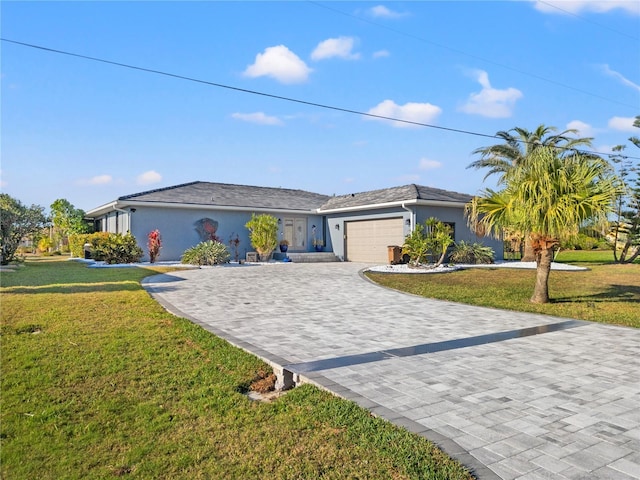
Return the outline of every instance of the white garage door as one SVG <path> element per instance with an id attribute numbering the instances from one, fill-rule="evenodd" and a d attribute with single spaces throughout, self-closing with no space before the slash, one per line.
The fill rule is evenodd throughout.
<path id="1" fill-rule="evenodd" d="M 403 227 L 403 218 L 385 219 L 347 222 L 345 223 L 346 247 L 346 261 L 388 264 L 388 246 L 395 245 L 401 246 L 404 242 Z"/>

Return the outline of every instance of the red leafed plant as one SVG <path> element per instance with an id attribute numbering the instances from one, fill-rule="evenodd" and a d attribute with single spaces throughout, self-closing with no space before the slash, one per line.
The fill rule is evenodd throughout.
<path id="1" fill-rule="evenodd" d="M 160 233 L 158 229 L 156 229 L 148 234 L 148 244 L 147 244 L 149 252 L 150 262 L 154 263 L 158 257 L 161 247 L 161 237 Z"/>

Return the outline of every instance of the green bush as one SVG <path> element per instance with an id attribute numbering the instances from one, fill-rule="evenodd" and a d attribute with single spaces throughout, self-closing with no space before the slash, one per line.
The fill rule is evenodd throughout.
<path id="1" fill-rule="evenodd" d="M 257 215 L 253 213 L 250 221 L 246 223 L 245 227 L 249 230 L 251 243 L 261 257 L 268 257 L 278 245 L 278 240 L 277 236 L 278 228 L 278 220 L 276 217 L 266 214 Z"/>
<path id="2" fill-rule="evenodd" d="M 424 226 L 418 223 L 412 233 L 406 236 L 401 253 L 409 255 L 409 261 L 410 265 L 416 266 L 427 261 L 428 258 L 438 266 L 442 263 L 446 255 L 448 247 L 453 243 L 451 227 L 434 217 L 431 217 L 426 220 Z"/>
<path id="3" fill-rule="evenodd" d="M 96 250 L 100 250 L 103 245 L 108 242 L 108 240 L 111 234 L 107 232 L 96 232 L 98 233 L 86 234 L 73 234 L 68 236 L 69 246 L 72 256 L 82 258 L 84 257 L 84 246 L 87 242 L 91 244 L 92 258 L 96 260 L 105 260 L 99 257 Z"/>
<path id="4" fill-rule="evenodd" d="M 199 244 L 186 250 L 181 257 L 181 263 L 201 266 L 204 265 L 217 265 L 229 262 L 231 255 L 227 247 L 222 243 L 209 240 L 209 241 L 199 243 Z"/>
<path id="5" fill-rule="evenodd" d="M 105 241 L 101 242 L 93 249 L 94 259 L 100 259 L 109 264 L 126 263 L 138 263 L 143 255 L 143 250 L 138 245 L 134 236 L 129 233 L 124 235 L 118 234 L 109 234 Z"/>
<path id="6" fill-rule="evenodd" d="M 450 258 L 452 262 L 456 263 L 471 264 L 490 264 L 494 262 L 495 253 L 493 249 L 480 243 L 469 243 L 461 240 L 460 242 L 456 243 Z"/>

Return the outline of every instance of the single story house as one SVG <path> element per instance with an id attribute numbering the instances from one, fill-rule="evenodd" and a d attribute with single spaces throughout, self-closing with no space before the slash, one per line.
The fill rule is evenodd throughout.
<path id="1" fill-rule="evenodd" d="M 495 250 L 497 258 L 502 258 L 502 242 L 487 238 L 479 239 L 467 226 L 464 216 L 464 205 L 473 198 L 469 195 L 414 184 L 340 196 L 329 196 L 301 190 L 215 183 L 197 181 L 124 196 L 87 212 L 87 217 L 93 220 L 96 231 L 119 233 L 131 232 L 146 253 L 147 235 L 157 228 L 162 237 L 161 261 L 178 260 L 185 250 L 205 240 L 214 239 L 228 245 L 233 258 L 245 259 L 247 253 L 253 251 L 245 225 L 253 213 L 267 213 L 278 218 L 279 238 L 289 240 L 289 252 L 313 252 L 315 244 L 322 244 L 325 252 L 333 252 L 341 261 L 388 263 L 388 245 L 401 245 L 417 223 L 422 223 L 431 216 L 451 225 L 455 241 L 481 241 Z"/>

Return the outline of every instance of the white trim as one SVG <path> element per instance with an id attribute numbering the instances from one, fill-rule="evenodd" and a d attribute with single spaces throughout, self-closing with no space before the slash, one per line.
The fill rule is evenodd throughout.
<path id="1" fill-rule="evenodd" d="M 447 207 L 464 207 L 467 202 L 442 201 L 413 199 L 415 200 L 404 201 L 400 201 L 376 204 L 371 204 L 349 207 L 330 209 L 325 210 L 323 209 L 318 209 L 318 212 L 322 214 L 367 210 L 382 208 L 401 207 L 402 209 L 406 205 L 442 206 Z"/>
<path id="2" fill-rule="evenodd" d="M 117 201 L 104 205 L 86 213 L 87 217 L 92 218 L 103 215 L 111 211 L 129 207 L 140 207 L 163 208 L 198 210 L 214 210 L 231 211 L 254 212 L 263 212 L 298 215 L 322 215 L 316 210 L 303 210 L 285 209 L 261 207 L 235 206 L 225 206 L 206 204 L 195 204 L 167 202 L 147 202 L 146 201 Z"/>

